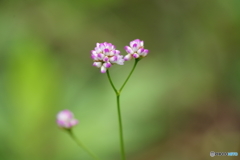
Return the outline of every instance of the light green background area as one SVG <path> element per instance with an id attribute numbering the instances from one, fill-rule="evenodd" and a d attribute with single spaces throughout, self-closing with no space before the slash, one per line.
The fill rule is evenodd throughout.
<path id="1" fill-rule="evenodd" d="M 71 110 L 80 122 L 74 129 L 75 134 L 92 150 L 103 160 L 120 160 L 118 121 L 115 95 L 107 79 L 107 74 L 101 74 L 99 69 L 93 67 L 90 52 L 95 46 L 97 42 L 112 42 L 122 54 L 126 54 L 123 48 L 131 41 L 138 38 L 145 41 L 145 48 L 150 50 L 149 55 L 140 61 L 135 71 L 123 91 L 121 97 L 121 104 L 127 160 L 183 160 L 190 159 L 199 160 L 212 159 L 209 155 L 210 151 L 221 152 L 240 152 L 239 126 L 240 120 L 240 0 L 203 0 L 199 1 L 189 0 L 110 0 L 70 1 L 44 0 L 40 1 L 24 0 L 20 1 L 4 0 L 0 2 L 0 160 L 92 160 L 89 156 L 65 133 L 56 126 L 56 115 L 60 110 L 67 109 Z M 114 66 L 110 68 L 112 78 L 117 88 L 121 86 L 133 66 L 134 61 L 129 61 L 123 66 Z M 231 160 L 235 157 L 221 157 L 227 160 Z"/>

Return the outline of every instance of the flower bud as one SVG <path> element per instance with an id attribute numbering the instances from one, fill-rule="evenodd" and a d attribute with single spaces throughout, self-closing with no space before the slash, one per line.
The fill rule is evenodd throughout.
<path id="1" fill-rule="evenodd" d="M 78 120 L 74 119 L 74 116 L 72 112 L 68 110 L 62 110 L 64 111 L 60 111 L 57 115 L 57 122 L 58 126 L 62 128 L 69 129 L 78 124 Z"/>

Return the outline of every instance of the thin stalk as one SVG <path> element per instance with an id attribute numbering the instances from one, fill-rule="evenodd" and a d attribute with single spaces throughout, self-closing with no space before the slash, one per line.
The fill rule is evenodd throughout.
<path id="1" fill-rule="evenodd" d="M 118 91 L 117 90 L 113 83 L 108 70 L 107 71 L 107 75 L 110 83 L 113 89 L 116 94 L 117 95 L 118 95 Z"/>
<path id="2" fill-rule="evenodd" d="M 69 130 L 67 130 L 72 139 L 77 143 L 79 147 L 83 148 L 93 159 L 98 160 L 100 159 L 94 154 L 84 145 L 83 144 L 74 134 L 70 128 Z"/>
<path id="3" fill-rule="evenodd" d="M 126 160 L 125 155 L 125 150 L 124 146 L 123 133 L 122 121 L 121 117 L 120 102 L 120 95 L 116 88 L 115 87 L 113 83 L 110 75 L 108 69 L 107 72 L 108 79 L 112 87 L 116 94 L 117 102 L 118 117 L 119 127 L 119 132 L 120 142 L 121 154 L 122 160 Z"/>
<path id="4" fill-rule="evenodd" d="M 137 64 L 140 59 L 135 59 L 135 62 L 133 67 L 130 73 L 127 78 L 124 82 L 122 86 L 119 91 L 116 88 L 113 83 L 110 75 L 108 69 L 107 72 L 108 79 L 113 89 L 116 94 L 117 102 L 118 118 L 119 126 L 119 130 L 120 142 L 121 154 L 122 160 L 126 160 L 125 151 L 124 143 L 123 132 L 123 128 L 121 115 L 120 104 L 120 94 L 122 90 L 128 81 L 136 67 Z"/>
<path id="5" fill-rule="evenodd" d="M 130 73 L 125 81 L 119 91 L 120 94 L 121 92 L 128 81 L 136 67 L 138 62 L 139 62 L 140 59 L 135 59 L 135 62 L 133 67 Z"/>
<path id="6" fill-rule="evenodd" d="M 119 128 L 120 141 L 121 143 L 120 142 L 121 152 L 122 160 L 123 160 L 127 159 L 125 157 L 125 150 L 124 146 L 123 133 L 122 121 L 121 117 L 120 102 L 120 95 L 117 95 L 117 104 L 118 114 Z"/>

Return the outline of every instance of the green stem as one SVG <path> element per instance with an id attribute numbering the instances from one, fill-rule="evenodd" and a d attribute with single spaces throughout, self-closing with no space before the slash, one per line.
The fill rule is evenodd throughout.
<path id="1" fill-rule="evenodd" d="M 115 87 L 113 83 L 108 70 L 107 71 L 107 75 L 110 83 L 112 87 L 116 94 L 117 102 L 118 117 L 119 127 L 120 144 L 121 152 L 122 160 L 125 160 L 126 159 L 125 156 L 124 142 L 123 137 L 123 132 L 122 121 L 121 117 L 120 104 L 120 95 L 116 88 Z"/>
<path id="2" fill-rule="evenodd" d="M 67 130 L 72 139 L 79 145 L 77 146 L 79 146 L 85 150 L 93 159 L 98 160 L 100 159 L 94 155 L 87 147 L 83 145 L 81 141 L 74 135 L 71 129 L 70 129 L 68 130 Z"/>
<path id="3" fill-rule="evenodd" d="M 135 62 L 133 67 L 130 73 L 125 81 L 119 91 L 120 94 L 121 92 L 128 81 L 136 67 L 136 66 L 140 59 L 135 59 Z"/>
<path id="4" fill-rule="evenodd" d="M 119 126 L 119 130 L 120 140 L 121 144 L 120 142 L 121 152 L 122 160 L 125 160 L 126 159 L 125 156 L 124 142 L 123 137 L 123 132 L 122 121 L 121 117 L 120 102 L 120 95 L 117 95 L 117 104 L 118 114 Z"/>
<path id="5" fill-rule="evenodd" d="M 116 88 L 113 83 L 108 70 L 107 69 L 107 73 L 108 79 L 115 93 L 116 93 L 117 103 L 118 116 L 119 126 L 120 143 L 121 152 L 122 160 L 126 160 L 125 155 L 124 140 L 123 135 L 123 131 L 122 120 L 121 116 L 120 103 L 120 94 L 122 90 L 128 81 L 136 67 L 137 64 L 140 59 L 135 59 L 135 62 L 133 67 L 130 73 L 125 81 L 119 91 Z"/>
<path id="6" fill-rule="evenodd" d="M 107 71 L 107 75 L 110 83 L 113 89 L 116 94 L 117 96 L 118 94 L 118 92 L 112 81 L 108 70 Z"/>

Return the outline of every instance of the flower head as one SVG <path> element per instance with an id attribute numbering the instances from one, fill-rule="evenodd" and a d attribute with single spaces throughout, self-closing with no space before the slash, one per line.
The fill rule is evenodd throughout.
<path id="1" fill-rule="evenodd" d="M 148 49 L 144 49 L 144 42 L 139 39 L 136 39 L 130 42 L 130 46 L 125 46 L 124 48 L 128 54 L 124 57 L 124 60 L 127 61 L 133 59 L 131 58 L 135 58 L 135 59 L 147 56 L 147 55 L 149 51 Z"/>
<path id="2" fill-rule="evenodd" d="M 91 51 L 91 57 L 93 60 L 94 61 L 93 66 L 100 68 L 101 72 L 101 73 L 105 73 L 107 69 L 108 68 L 109 68 L 114 64 L 122 65 L 124 64 L 124 60 L 122 55 L 120 55 L 120 51 L 115 49 L 115 46 L 110 43 L 105 42 L 103 43 L 97 43 L 95 49 Z"/>
<path id="3" fill-rule="evenodd" d="M 78 120 L 74 119 L 74 116 L 72 112 L 68 110 L 62 110 L 64 111 L 60 111 L 57 115 L 57 122 L 58 126 L 62 128 L 69 129 L 78 124 Z"/>

